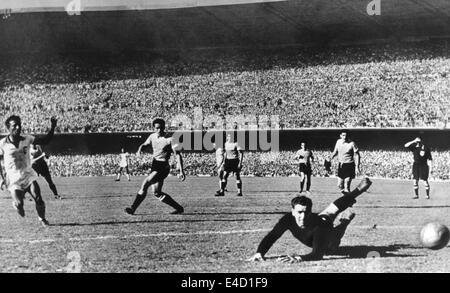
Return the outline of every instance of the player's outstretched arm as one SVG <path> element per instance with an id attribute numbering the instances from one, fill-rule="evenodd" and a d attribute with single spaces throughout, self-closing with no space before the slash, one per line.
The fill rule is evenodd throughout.
<path id="1" fill-rule="evenodd" d="M 262 260 L 264 260 L 264 257 L 267 252 L 272 246 L 284 233 L 288 228 L 287 221 L 288 220 L 287 215 L 284 215 L 279 221 L 273 228 L 262 240 L 259 245 L 257 249 L 257 253 L 252 257 L 257 257 L 261 256 Z"/>
<path id="2" fill-rule="evenodd" d="M 150 136 L 149 136 L 146 141 L 139 146 L 137 151 L 136 154 L 138 156 L 140 156 L 142 149 L 145 146 L 147 146 L 151 144 Z"/>
<path id="3" fill-rule="evenodd" d="M 57 120 L 55 117 L 51 117 L 50 122 L 51 120 L 51 127 L 49 131 L 45 137 L 40 138 L 35 138 L 33 143 L 35 144 L 42 145 L 47 145 L 51 140 L 53 138 L 55 129 L 57 124 Z"/>

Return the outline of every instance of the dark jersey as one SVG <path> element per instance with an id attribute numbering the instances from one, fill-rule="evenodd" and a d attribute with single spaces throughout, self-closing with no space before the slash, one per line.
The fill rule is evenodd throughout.
<path id="1" fill-rule="evenodd" d="M 419 146 L 418 146 L 415 144 L 412 145 L 408 147 L 410 148 L 407 148 L 413 152 L 414 159 L 414 163 L 421 165 L 426 165 L 428 160 L 432 160 L 431 152 L 429 148 L 424 146 L 425 145 Z"/>
<path id="2" fill-rule="evenodd" d="M 306 219 L 304 228 L 300 228 L 297 224 L 293 215 L 289 213 L 282 217 L 274 227 L 263 239 L 258 247 L 257 252 L 264 256 L 274 243 L 288 230 L 290 231 L 295 238 L 308 247 L 312 247 L 312 251 L 310 254 L 302 256 L 302 260 L 317 260 L 321 259 L 327 250 L 331 233 L 333 228 L 333 224 L 325 219 L 321 218 L 318 214 L 313 213 Z"/>

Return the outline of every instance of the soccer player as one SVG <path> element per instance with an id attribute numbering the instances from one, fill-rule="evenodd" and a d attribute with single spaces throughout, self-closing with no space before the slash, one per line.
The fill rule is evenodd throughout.
<path id="1" fill-rule="evenodd" d="M 124 148 L 121 148 L 120 160 L 119 165 L 119 169 L 115 181 L 120 181 L 121 175 L 124 169 L 127 177 L 127 180 L 130 181 L 129 163 L 129 158 L 130 154 L 127 152 L 125 152 Z"/>
<path id="2" fill-rule="evenodd" d="M 338 156 L 338 187 L 340 190 L 348 193 L 350 190 L 351 182 L 360 172 L 360 157 L 359 150 L 355 142 L 350 139 L 348 130 L 343 130 L 340 135 L 340 139 L 337 140 L 334 150 L 329 160 L 330 162 L 334 157 Z"/>
<path id="3" fill-rule="evenodd" d="M 216 192 L 215 196 L 224 196 L 225 189 L 227 184 L 228 177 L 230 173 L 234 172 L 236 177 L 237 191 L 238 189 L 237 196 L 242 196 L 242 182 L 240 176 L 240 172 L 242 168 L 243 158 L 243 153 L 242 149 L 237 142 L 235 142 L 232 134 L 228 133 L 226 141 L 224 147 L 225 147 L 224 168 L 224 172 L 223 177 L 221 183 L 220 190 Z"/>
<path id="4" fill-rule="evenodd" d="M 45 158 L 49 157 L 42 149 L 40 145 L 36 144 L 32 144 L 31 147 L 30 152 L 32 167 L 38 175 L 42 176 L 47 182 L 53 194 L 55 199 L 61 199 L 63 198 L 59 195 L 50 173 L 49 168 L 45 160 Z"/>
<path id="5" fill-rule="evenodd" d="M 430 149 L 424 145 L 420 137 L 418 137 L 413 140 L 409 142 L 407 142 L 404 146 L 413 152 L 414 159 L 413 166 L 414 192 L 415 194 L 413 199 L 419 199 L 419 180 L 423 180 L 425 184 L 426 198 L 430 200 L 430 186 L 428 180 L 429 174 L 432 168 L 432 158 Z"/>
<path id="6" fill-rule="evenodd" d="M 306 192 L 308 193 L 310 192 L 311 182 L 311 177 L 312 173 L 311 162 L 314 162 L 314 157 L 312 151 L 307 148 L 305 142 L 301 142 L 301 148 L 297 152 L 295 155 L 294 160 L 298 160 L 299 164 L 300 180 L 300 186 L 299 193 L 302 193 L 306 181 Z"/>
<path id="7" fill-rule="evenodd" d="M 248 261 L 260 261 L 265 260 L 265 255 L 275 242 L 288 230 L 290 231 L 295 238 L 305 245 L 312 248 L 311 253 L 301 256 L 297 255 L 281 257 L 280 260 L 284 262 L 291 262 L 321 260 L 326 253 L 332 253 L 338 248 L 348 226 L 356 214 L 352 212 L 342 213 L 356 202 L 356 197 L 360 195 L 368 189 L 372 183 L 368 178 L 364 178 L 353 192 L 346 193 L 328 206 L 325 210 L 318 214 L 312 212 L 312 203 L 311 199 L 305 196 L 299 196 L 292 199 L 291 204 L 291 212 L 284 215 L 267 235 L 263 239 L 258 246 L 256 254 L 251 257 Z M 339 222 L 335 227 L 333 224 L 335 219 L 342 212 Z"/>
<path id="8" fill-rule="evenodd" d="M 169 195 L 163 192 L 162 189 L 165 178 L 169 175 L 170 171 L 169 159 L 172 153 L 174 153 L 177 159 L 177 165 L 179 172 L 179 177 L 183 182 L 185 179 L 185 175 L 183 167 L 183 162 L 180 150 L 178 148 L 179 146 L 173 143 L 172 137 L 168 137 L 165 132 L 165 120 L 158 118 L 152 122 L 154 133 L 150 135 L 144 143 L 139 146 L 137 153 L 138 157 L 140 155 L 142 147 L 151 145 L 153 149 L 153 158 L 150 173 L 144 180 L 131 207 L 127 207 L 124 211 L 132 216 L 147 195 L 148 188 L 151 187 L 154 196 L 162 202 L 170 206 L 175 209 L 171 214 L 180 214 L 184 212 L 184 208 L 180 205 Z"/>
<path id="9" fill-rule="evenodd" d="M 219 143 L 215 137 L 213 135 L 214 141 L 213 145 L 216 150 L 215 152 L 216 164 L 219 180 L 219 188 L 220 188 L 222 183 L 224 172 L 224 156 L 225 152 L 223 144 L 223 139 L 222 137 L 220 141 L 222 144 Z"/>
<path id="10" fill-rule="evenodd" d="M 45 204 L 42 198 L 40 188 L 36 180 L 38 176 L 31 166 L 30 151 L 30 144 L 47 145 L 53 137 L 57 121 L 53 116 L 51 119 L 51 126 L 50 130 L 46 136 L 42 138 L 36 138 L 30 135 L 21 135 L 22 127 L 20 116 L 12 115 L 4 122 L 8 131 L 8 135 L 0 140 L 0 154 L 3 158 L 6 175 L 0 172 L 2 182 L 0 186 L 5 185 L 10 192 L 13 199 L 13 206 L 21 217 L 25 217 L 24 204 L 24 199 L 25 193 L 29 193 L 35 202 L 37 214 L 42 225 L 48 226 L 49 224 L 45 217 Z"/>

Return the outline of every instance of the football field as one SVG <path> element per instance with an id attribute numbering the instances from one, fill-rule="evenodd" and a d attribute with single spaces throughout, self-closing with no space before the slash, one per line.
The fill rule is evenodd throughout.
<path id="1" fill-rule="evenodd" d="M 175 177 L 169 177 L 163 189 L 186 208 L 183 215 L 170 215 L 171 209 L 149 194 L 134 216 L 127 215 L 123 210 L 132 203 L 143 177 L 132 177 L 131 181 L 114 182 L 114 177 L 55 178 L 55 183 L 64 200 L 53 199 L 47 184 L 41 177 L 39 181 L 47 207 L 47 217 L 51 226 L 43 227 L 39 224 L 33 202 L 25 200 L 26 218 L 21 218 L 12 207 L 8 194 L 0 193 L 1 218 L 0 225 L 0 272 L 203 272 L 237 273 L 250 272 L 450 272 L 450 246 L 437 251 L 422 248 L 419 240 L 419 230 L 426 222 L 437 221 L 450 227 L 450 182 L 431 182 L 431 200 L 425 200 L 422 186 L 420 200 L 412 200 L 412 181 L 375 180 L 369 191 L 361 196 L 353 209 L 356 215 L 348 229 L 336 254 L 327 256 L 321 261 L 287 264 L 277 261 L 278 257 L 287 254 L 307 254 L 311 250 L 299 242 L 288 232 L 269 250 L 266 261 L 253 263 L 245 261 L 255 253 L 259 242 L 285 212 L 290 212 L 290 202 L 298 187 L 298 177 L 279 178 L 243 178 L 244 197 L 237 197 L 234 177 L 230 179 L 225 197 L 213 197 L 218 185 L 218 178 L 204 177 L 189 177 L 182 183 Z M 314 203 L 313 211 L 319 212 L 339 196 L 335 178 L 313 178 L 311 197 Z"/>

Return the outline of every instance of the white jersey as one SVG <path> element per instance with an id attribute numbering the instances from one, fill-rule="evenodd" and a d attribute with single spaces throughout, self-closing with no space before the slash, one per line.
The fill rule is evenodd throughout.
<path id="1" fill-rule="evenodd" d="M 37 179 L 37 173 L 31 168 L 30 145 L 35 141 L 33 136 L 26 135 L 21 137 L 18 147 L 15 146 L 10 140 L 8 136 L 0 140 L 0 156 L 3 156 L 4 167 L 6 174 L 6 182 L 10 191 L 17 190 L 23 190 L 29 187 L 33 181 Z"/>
<path id="2" fill-rule="evenodd" d="M 178 145 L 173 143 L 173 141 L 172 137 L 158 136 L 158 134 L 156 133 L 152 133 L 147 139 L 145 143 L 146 144 L 151 144 L 151 145 L 153 149 L 153 159 L 158 161 L 167 162 L 168 162 L 171 155 L 173 153 L 177 150 L 179 146 Z"/>
<path id="3" fill-rule="evenodd" d="M 127 167 L 128 165 L 128 163 L 129 153 L 121 153 L 120 156 L 120 160 L 119 167 Z"/>

